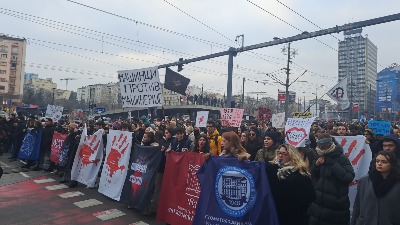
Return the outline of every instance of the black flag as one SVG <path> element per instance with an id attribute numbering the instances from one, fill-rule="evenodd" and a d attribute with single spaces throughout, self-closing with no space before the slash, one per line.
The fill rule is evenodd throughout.
<path id="1" fill-rule="evenodd" d="M 173 91 L 182 95 L 186 95 L 186 93 L 185 92 L 190 81 L 191 80 L 187 78 L 176 72 L 175 72 L 168 68 L 166 68 L 165 81 L 164 88 Z"/>

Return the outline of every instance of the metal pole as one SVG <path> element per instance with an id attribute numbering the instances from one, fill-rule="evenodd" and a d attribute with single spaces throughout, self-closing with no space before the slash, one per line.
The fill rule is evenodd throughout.
<path id="1" fill-rule="evenodd" d="M 290 65 L 290 45 L 291 43 L 289 41 L 288 46 L 288 54 L 287 65 L 286 72 L 287 78 L 286 76 L 285 91 L 285 106 L 284 104 L 285 112 L 285 121 L 287 121 L 288 115 L 289 97 L 289 85 Z"/>
<path id="2" fill-rule="evenodd" d="M 371 89 L 372 85 L 370 82 L 369 89 L 369 101 L 368 108 L 372 109 L 370 110 L 375 110 L 375 107 L 372 103 L 372 98 Z M 372 116 L 372 113 L 371 114 Z"/>
<path id="3" fill-rule="evenodd" d="M 235 54 L 234 50 L 232 47 L 229 52 L 228 65 L 228 74 L 227 91 L 227 97 L 226 108 L 231 108 L 232 106 L 231 102 L 232 100 L 232 86 L 233 68 L 233 58 Z"/>
<path id="4" fill-rule="evenodd" d="M 315 104 L 316 110 L 316 114 L 314 115 L 318 116 L 318 111 L 317 113 L 318 106 L 318 102 L 317 91 L 317 87 L 316 89 L 316 94 L 315 92 L 316 96 L 316 100 L 315 98 L 316 103 Z"/>
<path id="5" fill-rule="evenodd" d="M 244 109 L 245 108 L 244 105 L 244 97 L 245 89 L 244 91 L 245 82 L 245 78 L 243 78 L 243 82 L 242 95 L 242 108 Z"/>
<path id="6" fill-rule="evenodd" d="M 304 97 L 304 102 L 303 103 L 304 107 L 303 111 L 306 111 L 306 106 L 305 95 Z"/>

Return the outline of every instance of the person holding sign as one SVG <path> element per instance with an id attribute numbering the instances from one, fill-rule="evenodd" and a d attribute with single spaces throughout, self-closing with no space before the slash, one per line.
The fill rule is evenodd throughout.
<path id="1" fill-rule="evenodd" d="M 307 225 L 307 211 L 309 206 L 316 199 L 316 194 L 306 165 L 302 159 L 296 148 L 290 145 L 284 144 L 279 146 L 276 157 L 273 161 L 268 161 L 268 158 L 265 158 L 267 174 L 272 193 L 274 198 L 280 225 Z"/>
<path id="2" fill-rule="evenodd" d="M 318 138 L 316 151 L 319 157 L 311 171 L 312 177 L 316 183 L 316 187 L 317 197 L 315 202 L 311 206 L 311 210 L 310 225 L 316 225 L 347 224 L 350 220 L 350 203 L 348 194 L 349 192 L 349 184 L 353 181 L 355 174 L 352 166 L 348 158 L 343 153 L 342 147 L 334 142 L 332 138 L 329 134 L 321 134 Z"/>
<path id="3" fill-rule="evenodd" d="M 377 224 L 381 225 L 388 224 L 400 224 L 400 209 L 398 205 L 400 201 L 400 184 L 399 163 L 396 157 L 393 153 L 385 151 L 380 151 L 375 160 L 375 166 L 372 171 L 370 171 L 368 175 L 360 179 L 357 186 L 357 195 L 354 204 L 351 222 L 351 225 L 361 225 Z"/>

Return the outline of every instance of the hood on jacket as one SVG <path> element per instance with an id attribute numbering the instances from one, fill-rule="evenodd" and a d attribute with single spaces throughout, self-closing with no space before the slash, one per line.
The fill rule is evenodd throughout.
<path id="1" fill-rule="evenodd" d="M 378 147 L 379 151 L 383 150 L 383 141 L 393 141 L 395 143 L 396 147 L 395 155 L 399 158 L 400 156 L 400 140 L 398 136 L 394 134 L 388 134 L 390 135 L 386 135 L 381 138 L 377 147 Z"/>

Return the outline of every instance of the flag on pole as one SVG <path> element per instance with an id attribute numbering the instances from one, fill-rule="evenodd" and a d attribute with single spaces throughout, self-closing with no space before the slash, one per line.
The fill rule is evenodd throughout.
<path id="1" fill-rule="evenodd" d="M 350 103 L 348 99 L 347 90 L 347 77 L 346 77 L 343 79 L 331 89 L 329 90 L 327 94 L 330 98 L 338 103 L 342 110 L 346 109 L 350 107 Z"/>
<path id="2" fill-rule="evenodd" d="M 165 88 L 169 90 L 173 91 L 182 95 L 186 95 L 186 92 L 185 94 L 188 85 L 190 81 L 191 80 L 187 78 L 176 72 L 175 72 L 168 68 L 166 68 L 165 80 L 164 87 Z"/>

